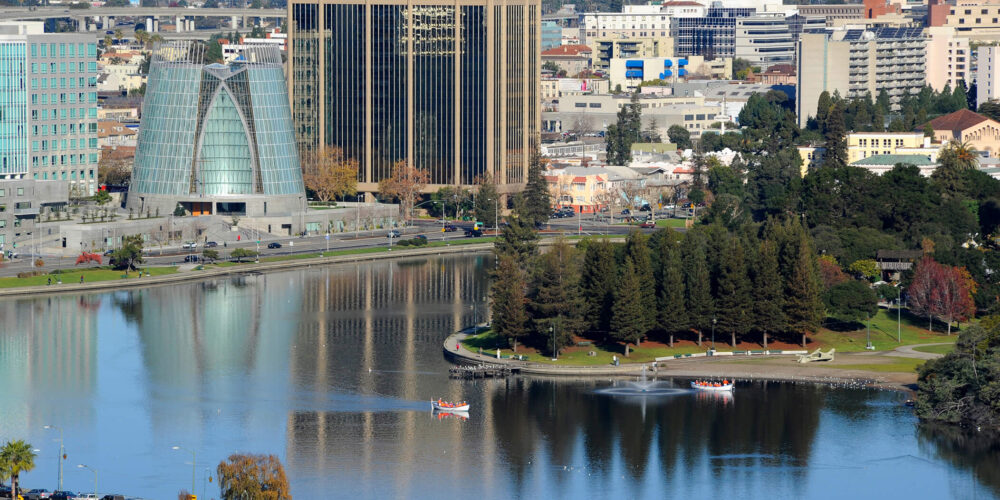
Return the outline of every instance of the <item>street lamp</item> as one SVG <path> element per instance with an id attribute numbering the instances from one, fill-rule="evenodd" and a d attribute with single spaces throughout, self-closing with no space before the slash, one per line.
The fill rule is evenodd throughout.
<path id="1" fill-rule="evenodd" d="M 554 330 L 552 325 L 551 324 L 549 329 L 552 341 L 553 357 L 553 359 L 556 359 L 555 346 Z"/>
<path id="2" fill-rule="evenodd" d="M 80 464 L 76 467 L 89 470 L 94 473 L 94 497 L 99 499 L 98 492 L 98 470 L 83 464 Z"/>
<path id="3" fill-rule="evenodd" d="M 712 350 L 714 351 L 716 347 L 715 344 L 715 327 L 717 322 L 717 318 L 713 318 L 712 321 Z"/>
<path id="4" fill-rule="evenodd" d="M 185 449 L 179 446 L 173 446 L 172 449 L 175 450 L 181 450 L 189 452 L 192 454 L 192 486 L 190 491 L 193 492 L 195 491 L 195 487 L 196 481 L 195 482 L 196 474 L 196 451 L 192 450 Z"/>
<path id="5" fill-rule="evenodd" d="M 45 425 L 43 429 L 58 430 L 59 432 L 59 439 L 60 445 L 59 454 L 57 458 L 58 462 L 58 490 L 63 490 L 63 461 L 65 457 L 63 435 L 62 429 L 52 425 Z"/>
<path id="6" fill-rule="evenodd" d="M 897 298 L 897 343 L 901 343 L 901 311 L 902 297 L 903 287 L 900 285 Z"/>

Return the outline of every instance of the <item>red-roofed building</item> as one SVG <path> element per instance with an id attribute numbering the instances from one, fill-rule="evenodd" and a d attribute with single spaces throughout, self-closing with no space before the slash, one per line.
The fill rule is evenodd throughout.
<path id="1" fill-rule="evenodd" d="M 585 167 L 573 167 L 565 169 L 550 171 L 551 173 L 545 177 L 555 208 L 572 207 L 576 213 L 596 213 L 607 204 L 608 182 L 608 174 L 602 169 L 589 169 Z"/>
<path id="2" fill-rule="evenodd" d="M 582 71 L 591 68 L 592 52 L 591 48 L 585 45 L 562 45 L 546 50 L 541 53 L 541 60 L 543 64 L 550 62 L 554 63 L 562 69 L 566 70 L 568 76 L 574 76 L 578 74 Z"/>
<path id="3" fill-rule="evenodd" d="M 987 154 L 992 158 L 996 158 L 1000 152 L 1000 123 L 985 116 L 966 109 L 963 109 L 931 120 L 929 124 L 934 132 L 934 140 L 944 143 L 952 141 L 966 142 L 979 151 Z"/>

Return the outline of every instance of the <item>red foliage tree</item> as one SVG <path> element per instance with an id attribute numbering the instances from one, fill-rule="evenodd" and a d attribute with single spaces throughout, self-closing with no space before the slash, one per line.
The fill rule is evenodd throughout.
<path id="1" fill-rule="evenodd" d="M 910 308 L 915 314 L 928 316 L 929 328 L 932 331 L 932 323 L 935 310 L 933 297 L 935 289 L 943 273 L 943 267 L 929 256 L 925 255 L 917 265 L 914 271 L 914 277 L 907 293 Z"/>
<path id="2" fill-rule="evenodd" d="M 843 272 L 836 259 L 829 255 L 824 255 L 817 258 L 821 279 L 823 284 L 824 290 L 828 290 L 833 286 L 848 280 L 849 276 Z"/>
<path id="3" fill-rule="evenodd" d="M 975 305 L 972 296 L 976 283 L 963 268 L 951 267 L 939 264 L 926 255 L 916 267 L 913 280 L 908 291 L 910 307 L 915 313 L 928 316 L 930 330 L 933 317 L 937 316 L 948 323 L 948 334 L 950 334 L 952 322 L 966 320 L 975 313 Z"/>
<path id="4" fill-rule="evenodd" d="M 75 265 L 85 264 L 91 262 L 93 262 L 99 265 L 102 264 L 102 258 L 101 254 L 84 252 L 76 259 Z"/>

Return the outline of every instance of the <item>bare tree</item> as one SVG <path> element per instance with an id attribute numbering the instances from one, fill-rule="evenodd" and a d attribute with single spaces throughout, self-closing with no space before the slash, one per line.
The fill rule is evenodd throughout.
<path id="1" fill-rule="evenodd" d="M 405 160 L 399 160 L 393 167 L 391 176 L 379 181 L 379 192 L 387 196 L 400 200 L 400 208 L 403 216 L 407 218 L 412 217 L 412 212 L 416 197 L 431 179 L 427 170 L 413 167 L 407 164 Z"/>

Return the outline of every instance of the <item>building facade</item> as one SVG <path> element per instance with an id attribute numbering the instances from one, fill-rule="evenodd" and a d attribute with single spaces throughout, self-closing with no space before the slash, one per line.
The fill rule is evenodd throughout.
<path id="1" fill-rule="evenodd" d="M 708 103 L 703 96 L 693 96 L 679 97 L 641 94 L 639 98 L 641 109 L 643 130 L 655 129 L 663 138 L 671 125 L 679 125 L 687 129 L 693 137 L 699 137 L 702 132 L 711 130 L 711 125 L 720 119 L 723 109 L 722 103 Z M 627 94 L 578 94 L 562 96 L 555 111 L 543 113 L 543 129 L 548 132 L 588 132 L 604 130 L 610 125 L 617 122 L 617 114 L 622 107 L 631 103 L 631 96 Z"/>
<path id="2" fill-rule="evenodd" d="M 933 119 L 929 123 L 934 133 L 934 140 L 943 144 L 953 141 L 961 143 L 967 143 L 981 155 L 988 158 L 1000 158 L 1000 123 L 985 116 L 966 109 L 962 109 Z"/>
<path id="3" fill-rule="evenodd" d="M 171 42 L 155 48 L 151 58 L 150 71 L 127 206 L 141 213 L 172 214 L 178 205 L 193 215 L 229 214 L 255 216 L 279 215 L 300 212 L 305 209 L 304 189 L 292 124 L 279 47 L 272 45 L 245 48 L 244 59 L 230 64 L 202 64 L 202 45 L 189 42 Z"/>
<path id="4" fill-rule="evenodd" d="M 837 91 L 846 98 L 858 98 L 869 94 L 873 99 L 883 89 L 888 92 L 894 111 L 904 94 L 916 95 L 926 83 L 926 39 L 923 35 L 921 26 L 904 28 L 846 29 L 823 33 L 809 33 L 800 35 L 798 47 L 796 98 L 796 110 L 800 126 L 805 126 L 810 116 L 815 114 L 816 106 L 821 93 Z"/>
<path id="5" fill-rule="evenodd" d="M 968 37 L 958 36 L 954 28 L 944 27 L 929 27 L 926 32 L 930 35 L 927 45 L 926 63 L 925 67 L 927 84 L 939 92 L 947 86 L 953 90 L 961 81 L 970 86 L 976 76 L 972 70 L 973 64 Z"/>
<path id="6" fill-rule="evenodd" d="M 562 27 L 557 23 L 553 21 L 542 21 L 541 26 L 541 50 L 544 51 L 562 45 L 562 41 L 563 37 L 562 32 Z"/>
<path id="7" fill-rule="evenodd" d="M 793 35 L 784 14 L 762 14 L 736 20 L 734 39 L 734 58 L 739 58 L 750 61 L 753 66 L 759 66 L 763 72 L 776 64 L 793 64 L 795 57 L 795 47 Z"/>
<path id="8" fill-rule="evenodd" d="M 980 46 L 977 50 L 977 103 L 980 105 L 990 100 L 1000 99 L 1000 59 L 1000 47 L 992 46 Z"/>
<path id="9" fill-rule="evenodd" d="M 493 175 L 501 192 L 514 191 L 526 182 L 528 158 L 538 141 L 540 113 L 539 85 L 540 73 L 539 0 L 519 0 L 498 4 L 479 0 L 448 4 L 388 4 L 371 1 L 291 0 L 289 4 L 289 81 L 298 150 L 307 154 L 331 146 L 340 147 L 348 157 L 359 160 L 359 191 L 377 192 L 379 181 L 390 176 L 394 165 L 400 161 L 428 172 L 431 181 L 425 188 L 430 193 L 446 185 L 473 185 L 481 175 Z"/>
<path id="10" fill-rule="evenodd" d="M 710 59 L 717 57 L 733 57 L 735 53 L 735 36 L 737 19 L 753 16 L 757 10 L 752 8 L 730 8 L 714 7 L 707 10 L 706 15 L 702 17 L 680 18 L 673 23 L 671 33 L 675 40 L 675 54 L 682 56 L 700 55 Z"/>
<path id="11" fill-rule="evenodd" d="M 702 78 L 720 79 L 727 78 L 731 73 L 731 59 L 724 59 L 718 58 L 712 61 L 707 61 L 701 56 L 683 57 L 633 58 L 625 59 L 619 58 L 611 59 L 606 70 L 611 89 L 621 84 L 622 89 L 626 91 L 634 91 L 643 81 L 662 80 L 668 84 L 682 82 L 693 75 Z"/>
<path id="12" fill-rule="evenodd" d="M 668 36 L 664 37 L 608 38 L 596 38 L 592 40 L 594 52 L 593 59 L 594 68 L 603 71 L 609 71 L 611 61 L 617 58 L 637 58 L 674 57 L 674 40 Z"/>

